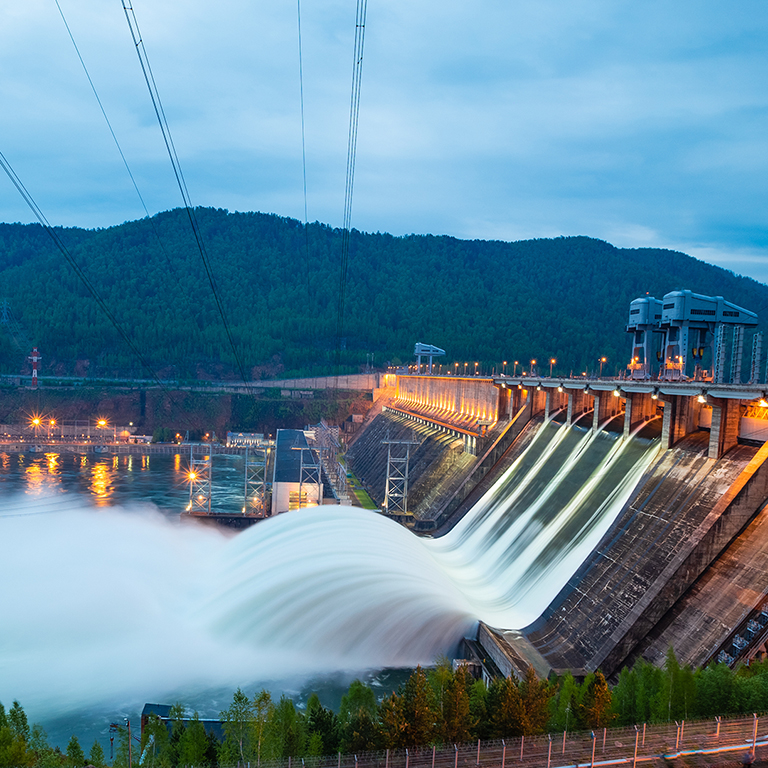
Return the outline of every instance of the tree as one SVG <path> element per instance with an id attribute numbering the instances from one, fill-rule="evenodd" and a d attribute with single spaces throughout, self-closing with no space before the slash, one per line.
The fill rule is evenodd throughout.
<path id="1" fill-rule="evenodd" d="M 106 765 L 106 761 L 103 749 L 99 741 L 95 739 L 90 751 L 88 760 L 90 765 L 94 766 L 94 768 L 104 768 Z"/>
<path id="2" fill-rule="evenodd" d="M 166 763 L 170 764 L 169 745 L 170 740 L 166 724 L 156 713 L 149 713 L 142 731 L 142 738 L 140 747 L 142 764 L 152 766 Z M 91 764 L 96 765 L 91 758 Z"/>
<path id="3" fill-rule="evenodd" d="M 181 765 L 190 766 L 195 766 L 195 768 L 208 768 L 209 764 L 208 757 L 208 741 L 204 726 L 200 720 L 197 712 L 195 712 L 179 741 L 179 752 Z"/>
<path id="4" fill-rule="evenodd" d="M 383 747 L 383 737 L 381 725 L 369 714 L 368 710 L 362 708 L 350 717 L 344 728 L 342 747 L 345 752 L 355 753 L 366 751 L 374 751 Z"/>
<path id="5" fill-rule="evenodd" d="M 113 768 L 128 768 L 131 762 L 132 749 L 127 728 L 123 727 L 117 727 L 117 747 L 113 764 Z"/>
<path id="6" fill-rule="evenodd" d="M 513 677 L 507 677 L 493 682 L 489 690 L 489 707 L 492 724 L 493 737 L 502 738 L 520 736 L 524 734 L 524 714 L 521 696 L 516 681 Z"/>
<path id="7" fill-rule="evenodd" d="M 732 672 L 726 664 L 720 663 L 710 665 L 704 669 L 698 670 L 695 676 L 698 706 L 698 713 L 700 717 L 712 717 L 718 715 L 732 714 L 732 703 L 734 688 L 734 677 Z"/>
<path id="8" fill-rule="evenodd" d="M 451 676 L 447 683 L 443 697 L 443 736 L 448 743 L 462 743 L 470 740 L 475 724 L 471 711 L 470 690 L 472 680 L 464 666 L 460 666 Z"/>
<path id="9" fill-rule="evenodd" d="M 265 752 L 270 758 L 279 760 L 290 757 L 297 757 L 303 752 L 305 736 L 303 725 L 300 716 L 291 700 L 285 696 L 281 696 L 280 700 L 271 711 L 265 730 Z"/>
<path id="10" fill-rule="evenodd" d="M 612 704 L 618 725 L 632 725 L 643 721 L 636 716 L 637 690 L 637 670 L 626 667 L 620 671 L 617 685 L 612 690 Z"/>
<path id="11" fill-rule="evenodd" d="M 523 712 L 523 726 L 525 735 L 532 735 L 545 733 L 548 723 L 550 702 L 554 694 L 554 690 L 549 684 L 547 680 L 539 680 L 532 666 L 528 665 L 525 676 L 519 687 Z"/>
<path id="12" fill-rule="evenodd" d="M 7 715 L 8 723 L 14 735 L 18 736 L 24 740 L 24 742 L 28 742 L 30 737 L 30 730 L 26 714 L 18 701 L 14 700 L 13 704 Z"/>
<path id="13" fill-rule="evenodd" d="M 323 707 L 317 694 L 313 693 L 308 699 L 306 711 L 306 726 L 311 744 L 308 744 L 308 753 L 314 755 L 325 755 L 335 753 L 339 744 L 339 728 L 338 719 L 333 711 L 327 708 Z"/>
<path id="14" fill-rule="evenodd" d="M 253 704 L 254 724 L 254 738 L 256 745 L 257 766 L 261 765 L 261 757 L 266 727 L 268 721 L 274 708 L 271 695 L 267 690 L 263 689 L 254 696 Z"/>
<path id="15" fill-rule="evenodd" d="M 379 707 L 381 727 L 385 742 L 389 748 L 396 749 L 402 748 L 406 746 L 406 721 L 403 710 L 403 701 L 401 696 L 394 691 L 390 696 L 384 699 Z"/>
<path id="16" fill-rule="evenodd" d="M 402 696 L 405 724 L 405 740 L 408 745 L 420 746 L 429 744 L 438 734 L 437 725 L 438 715 L 433 691 L 422 668 L 418 666 L 408 679 L 404 687 Z"/>
<path id="17" fill-rule="evenodd" d="M 558 681 L 556 693 L 551 703 L 552 714 L 550 723 L 553 730 L 560 731 L 566 731 L 575 727 L 578 723 L 579 688 L 571 673 L 567 671 Z"/>
<path id="18" fill-rule="evenodd" d="M 19 736 L 15 734 L 9 726 L 0 728 L 0 768 L 31 768 L 35 760 L 35 754 L 27 748 L 26 742 Z"/>
<path id="19" fill-rule="evenodd" d="M 246 764 L 251 758 L 251 738 L 253 734 L 254 716 L 254 705 L 239 687 L 233 695 L 233 700 L 228 709 L 221 712 L 220 717 L 223 722 L 223 728 L 225 735 L 225 746 L 230 748 L 228 752 L 234 752 L 238 764 Z"/>
<path id="20" fill-rule="evenodd" d="M 169 719 L 172 724 L 171 733 L 168 746 L 168 761 L 173 766 L 179 765 L 181 758 L 181 741 L 186 730 L 185 721 L 184 723 L 186 711 L 184 705 L 178 702 L 172 706 L 169 713 Z"/>
<path id="21" fill-rule="evenodd" d="M 443 734 L 444 730 L 445 708 L 445 699 L 449 685 L 454 678 L 454 673 L 451 661 L 445 656 L 441 656 L 436 660 L 435 667 L 429 671 L 427 676 L 433 691 L 434 699 L 438 712 L 438 733 Z"/>
<path id="22" fill-rule="evenodd" d="M 339 712 L 339 719 L 342 724 L 347 723 L 352 714 L 357 713 L 362 709 L 367 711 L 371 718 L 376 718 L 377 707 L 375 694 L 371 688 L 358 679 L 355 679 L 350 685 L 346 694 L 342 696 Z"/>
<path id="23" fill-rule="evenodd" d="M 66 751 L 67 765 L 71 768 L 83 768 L 85 765 L 85 755 L 76 736 L 72 735 L 67 745 Z"/>
<path id="24" fill-rule="evenodd" d="M 491 738 L 492 728 L 491 720 L 488 713 L 488 689 L 483 679 L 475 681 L 471 684 L 469 692 L 470 718 L 475 725 L 473 734 L 473 738 L 486 739 Z"/>
<path id="25" fill-rule="evenodd" d="M 614 717 L 611 708 L 611 692 L 602 672 L 598 670 L 584 683 L 585 688 L 580 707 L 580 716 L 584 724 L 591 729 L 601 729 L 610 725 Z"/>

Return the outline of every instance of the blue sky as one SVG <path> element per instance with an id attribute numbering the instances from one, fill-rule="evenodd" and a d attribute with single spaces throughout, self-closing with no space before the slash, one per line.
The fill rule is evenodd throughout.
<path id="1" fill-rule="evenodd" d="M 672 247 L 768 283 L 768 5 L 763 0 L 713 1 L 545 0 L 421 0 L 369 0 L 352 226 L 369 231 L 444 233 L 460 237 L 508 240 L 578 234 L 602 238 L 620 247 Z M 238 210 L 257 210 L 304 218 L 296 2 L 132 0 L 194 203 Z M 112 225 L 144 215 L 70 42 L 54 0 L 27 0 L 0 8 L 0 147 L 52 223 L 91 227 Z M 59 0 L 151 213 L 181 204 L 119 0 Z M 353 0 L 302 0 L 302 21 L 309 219 L 340 225 L 342 220 L 355 7 Z M 0 179 L 0 221 L 31 221 L 31 215 L 8 180 Z"/>

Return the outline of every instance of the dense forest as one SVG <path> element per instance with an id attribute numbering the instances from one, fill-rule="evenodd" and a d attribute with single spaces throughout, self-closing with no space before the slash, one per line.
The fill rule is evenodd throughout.
<path id="1" fill-rule="evenodd" d="M 285 695 L 276 700 L 264 689 L 251 697 L 238 688 L 226 710 L 222 711 L 223 740 L 206 731 L 197 713 L 191 714 L 181 702 L 170 708 L 169 725 L 154 714 L 149 716 L 142 733 L 141 764 L 163 768 L 261 765 L 286 758 L 310 758 L 342 752 L 347 754 L 432 745 L 445 745 L 567 731 L 595 731 L 605 727 L 711 718 L 717 716 L 768 711 L 768 662 L 754 662 L 735 671 L 720 663 L 695 671 L 679 665 L 671 648 L 662 669 L 642 661 L 622 671 L 617 684 L 611 688 L 598 670 L 578 682 L 569 674 L 539 681 L 530 667 L 523 679 L 499 678 L 488 685 L 471 677 L 464 666 L 454 669 L 447 658 L 426 671 L 418 667 L 398 690 L 382 698 L 360 680 L 353 681 L 336 712 L 324 706 L 316 694 L 310 696 L 304 708 L 299 708 Z M 72 735 L 65 753 L 50 745 L 40 725 L 30 727 L 21 704 L 15 701 L 7 712 L 0 703 L 0 768 L 83 768 L 86 757 L 77 737 Z M 128 731 L 120 729 L 113 766 L 129 768 Z M 89 765 L 101 768 L 106 764 L 104 753 L 97 740 L 90 749 Z"/>
<path id="2" fill-rule="evenodd" d="M 623 365 L 629 353 L 625 327 L 629 301 L 648 292 L 658 297 L 678 287 L 724 297 L 757 313 L 768 308 L 768 287 L 677 252 L 658 249 L 620 249 L 586 236 L 513 242 L 467 241 L 445 236 L 395 236 L 351 231 L 341 360 L 345 370 L 356 370 L 373 355 L 374 365 L 411 360 L 415 341 L 437 344 L 448 352 L 443 362 L 479 361 L 486 370 L 506 359 L 556 358 L 561 374 L 592 367 L 599 356 L 607 356 L 610 368 Z M 342 230 L 267 214 L 201 208 L 195 211 L 237 352 L 250 378 L 329 373 L 336 357 Z M 184 209 L 104 229 L 60 228 L 58 235 L 137 348 L 162 378 L 236 378 L 236 364 Z M 0 329 L 0 371 L 11 374 L 29 370 L 27 345 L 37 345 L 43 357 L 42 372 L 55 374 L 144 376 L 148 375 L 40 225 L 0 224 L 0 299 L 8 300 Z"/>

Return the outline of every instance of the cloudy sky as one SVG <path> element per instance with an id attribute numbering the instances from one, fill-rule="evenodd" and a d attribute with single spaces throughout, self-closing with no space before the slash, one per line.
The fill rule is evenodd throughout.
<path id="1" fill-rule="evenodd" d="M 763 0 L 675 0 L 369 0 L 352 226 L 369 231 L 444 233 L 467 238 L 515 239 L 584 234 L 627 247 L 672 247 L 768 283 L 768 4 Z M 183 0 L 132 0 L 194 204 L 240 210 L 259 210 L 304 219 L 296 0 Z M 112 225 L 144 214 L 53 0 L 25 0 L 0 7 L 0 148 L 52 223 L 91 227 Z M 178 206 L 181 202 L 119 0 L 58 0 L 151 213 Z M 301 0 L 309 220 L 342 224 L 355 10 L 355 0 Z M 0 221 L 32 221 L 30 213 L 5 177 L 0 178 Z"/>

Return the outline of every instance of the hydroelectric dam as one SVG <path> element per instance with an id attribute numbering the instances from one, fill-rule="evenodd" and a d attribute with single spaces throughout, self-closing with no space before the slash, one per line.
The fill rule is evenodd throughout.
<path id="1" fill-rule="evenodd" d="M 479 377 L 389 374 L 361 431 L 353 438 L 346 457 L 371 497 L 384 507 L 394 451 L 408 450 L 408 510 L 394 515 L 427 538 L 424 544 L 456 573 L 464 593 L 479 596 L 472 605 L 483 620 L 471 644 L 479 656 L 501 673 L 521 675 L 530 663 L 541 677 L 567 669 L 581 675 L 599 668 L 609 677 L 641 657 L 660 666 L 670 645 L 682 664 L 702 665 L 714 660 L 731 664 L 764 654 L 768 627 L 768 465 L 768 405 L 765 385 L 651 378 L 553 378 L 535 375 Z"/>

